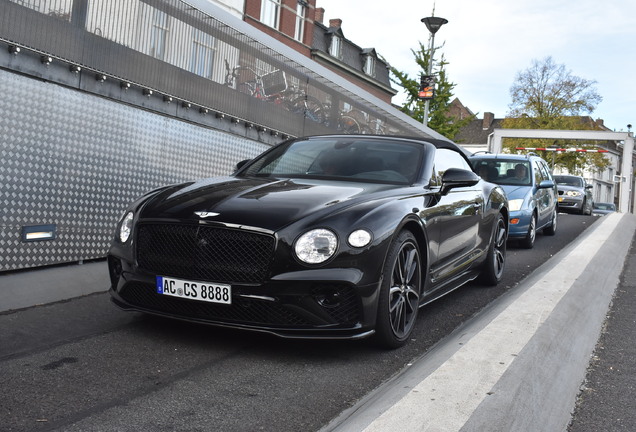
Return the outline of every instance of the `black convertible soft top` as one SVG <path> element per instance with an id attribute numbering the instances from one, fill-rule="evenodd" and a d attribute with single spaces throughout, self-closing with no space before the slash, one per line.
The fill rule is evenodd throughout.
<path id="1" fill-rule="evenodd" d="M 447 140 L 412 136 L 388 135 L 360 134 L 327 134 L 325 135 L 320 135 L 305 137 L 306 138 L 332 137 L 355 138 L 393 138 L 403 140 L 409 140 L 429 143 L 433 145 L 437 148 L 442 148 L 451 149 L 459 152 L 468 157 L 473 154 L 450 140 Z M 299 137 L 298 139 L 303 139 L 303 137 Z"/>

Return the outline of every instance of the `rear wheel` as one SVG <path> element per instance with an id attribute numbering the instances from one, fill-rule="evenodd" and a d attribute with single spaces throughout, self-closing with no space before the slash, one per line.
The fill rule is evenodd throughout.
<path id="1" fill-rule="evenodd" d="M 383 347 L 393 349 L 404 345 L 410 336 L 414 328 L 419 308 L 422 280 L 422 265 L 418 245 L 412 234 L 407 231 L 403 231 L 393 240 L 383 268 L 383 277 L 380 289 L 376 326 L 376 340 Z"/>
<path id="2" fill-rule="evenodd" d="M 484 267 L 480 276 L 480 280 L 484 283 L 490 285 L 495 285 L 499 283 L 503 275 L 505 263 L 507 232 L 506 225 L 503 215 L 499 214 L 494 230 Z"/>
<path id="3" fill-rule="evenodd" d="M 533 248 L 535 242 L 536 236 L 536 214 L 532 214 L 529 226 L 528 231 L 525 238 L 521 240 L 521 244 L 523 248 L 529 249 Z"/>

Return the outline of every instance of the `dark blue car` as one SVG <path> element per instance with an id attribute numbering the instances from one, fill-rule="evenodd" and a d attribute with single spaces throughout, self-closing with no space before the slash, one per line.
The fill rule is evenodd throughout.
<path id="1" fill-rule="evenodd" d="M 547 163 L 541 158 L 534 154 L 523 155 L 501 154 L 486 154 L 473 154 L 471 161 L 475 171 L 485 180 L 500 185 L 504 190 L 507 196 L 510 213 L 509 218 L 509 240 L 518 240 L 523 247 L 531 249 L 534 245 L 537 230 L 543 230 L 544 234 L 555 235 L 557 226 L 558 202 L 557 187 Z"/>

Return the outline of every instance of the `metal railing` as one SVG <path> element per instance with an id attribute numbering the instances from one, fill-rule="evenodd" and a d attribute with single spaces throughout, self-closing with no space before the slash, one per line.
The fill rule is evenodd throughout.
<path id="1" fill-rule="evenodd" d="M 390 105 L 366 93 L 298 53 L 282 49 L 276 40 L 247 29 L 247 24 L 211 5 L 204 11 L 180 0 L 0 0 L 0 39 L 23 47 L 175 98 L 205 108 L 294 136 L 333 132 L 407 135 L 428 137 L 436 135 Z"/>

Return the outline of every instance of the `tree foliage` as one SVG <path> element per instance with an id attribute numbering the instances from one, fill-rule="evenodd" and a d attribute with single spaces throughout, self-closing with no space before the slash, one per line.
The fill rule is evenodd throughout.
<path id="1" fill-rule="evenodd" d="M 518 73 L 510 91 L 511 99 L 510 110 L 503 124 L 503 128 L 522 129 L 587 130 L 596 130 L 601 129 L 587 114 L 591 114 L 602 99 L 595 87 L 596 81 L 589 80 L 573 75 L 564 65 L 555 63 L 551 57 L 547 57 L 541 61 L 534 60 L 529 68 Z M 543 157 L 549 161 L 553 161 L 555 166 L 563 168 L 572 173 L 581 173 L 584 168 L 594 168 L 603 170 L 609 166 L 609 161 L 600 153 L 571 152 L 555 155 L 551 152 L 544 152 Z M 599 143 L 590 142 L 584 143 L 574 140 L 552 140 L 548 143 L 544 140 L 506 139 L 503 147 L 514 153 L 516 147 L 524 147 L 595 148 Z"/>
<path id="2" fill-rule="evenodd" d="M 449 81 L 446 69 L 447 63 L 442 53 L 440 60 L 434 61 L 432 74 L 436 76 L 435 97 L 429 103 L 429 117 L 427 126 L 449 139 L 453 139 L 459 130 L 470 122 L 474 117 L 460 120 L 448 114 L 453 94 L 453 90 L 456 84 Z M 402 88 L 406 94 L 406 100 L 401 108 L 402 112 L 419 121 L 423 122 L 425 101 L 419 98 L 420 75 L 426 75 L 431 57 L 431 51 L 420 42 L 418 50 L 411 50 L 417 64 L 421 68 L 421 73 L 413 79 L 406 73 L 390 67 L 392 74 L 391 81 Z"/>

